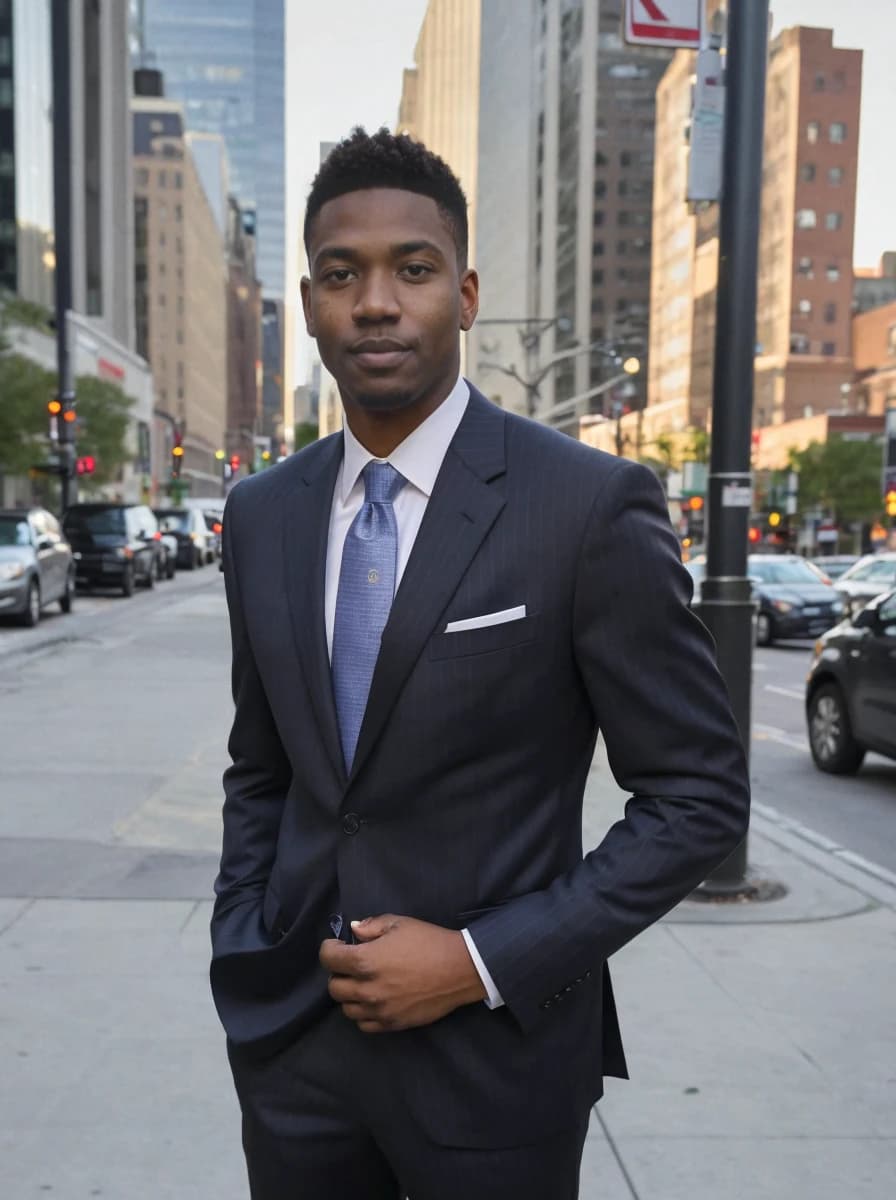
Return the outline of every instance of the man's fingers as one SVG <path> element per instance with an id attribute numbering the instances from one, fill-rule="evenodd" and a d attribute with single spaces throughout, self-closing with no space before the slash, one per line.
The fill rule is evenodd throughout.
<path id="1" fill-rule="evenodd" d="M 359 957 L 359 947 L 347 944 L 337 939 L 327 939 L 321 945 L 319 960 L 324 968 L 331 974 L 361 978 L 365 977 L 365 969 L 363 960 Z"/>
<path id="2" fill-rule="evenodd" d="M 358 941 L 362 942 L 375 940 L 395 927 L 400 919 L 393 914 L 384 914 L 351 922 L 352 933 Z"/>

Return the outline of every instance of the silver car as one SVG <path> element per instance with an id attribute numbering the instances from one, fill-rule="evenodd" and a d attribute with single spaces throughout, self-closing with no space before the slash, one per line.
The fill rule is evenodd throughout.
<path id="1" fill-rule="evenodd" d="M 26 627 L 38 624 L 43 607 L 58 601 L 64 614 L 72 611 L 75 588 L 75 575 L 73 553 L 55 517 L 43 508 L 31 508 L 26 510 L 0 510 L 0 615 L 16 615 Z"/>

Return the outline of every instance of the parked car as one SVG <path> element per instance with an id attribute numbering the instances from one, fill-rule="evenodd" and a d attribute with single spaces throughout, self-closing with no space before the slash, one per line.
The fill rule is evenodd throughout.
<path id="1" fill-rule="evenodd" d="M 822 579 L 816 569 L 798 555 L 749 555 L 747 569 L 753 585 L 753 596 L 757 603 L 756 625 L 756 642 L 762 646 L 769 646 L 774 640 L 814 637 L 836 624 L 843 616 L 845 609 L 844 602 L 833 586 Z M 694 581 L 694 603 L 699 603 L 706 566 L 706 556 L 700 556 L 685 564 Z"/>
<path id="2" fill-rule="evenodd" d="M 219 511 L 205 509 L 201 511 L 211 536 L 213 555 L 211 561 L 220 560 L 222 553 L 222 540 L 223 524 L 222 515 Z"/>
<path id="3" fill-rule="evenodd" d="M 828 579 L 833 582 L 840 578 L 847 570 L 859 561 L 859 555 L 832 555 L 830 556 L 823 556 L 808 560 L 815 567 Z"/>
<path id="4" fill-rule="evenodd" d="M 207 525 L 201 510 L 190 508 L 159 508 L 154 510 L 163 534 L 172 534 L 177 540 L 177 567 L 192 570 L 214 560 L 213 535 Z"/>
<path id="5" fill-rule="evenodd" d="M 58 601 L 64 614 L 72 611 L 75 589 L 75 568 L 72 550 L 56 518 L 46 509 L 34 507 L 24 510 L 0 509 L 0 615 L 16 615 L 25 626 L 36 625 L 45 606 Z"/>
<path id="6" fill-rule="evenodd" d="M 896 594 L 895 590 L 876 597 L 862 610 L 822 636 L 816 644 L 806 688 L 806 715 L 811 753 L 816 766 L 823 771 L 834 774 L 851 774 L 858 770 L 869 749 L 896 759 Z"/>
<path id="7" fill-rule="evenodd" d="M 843 597 L 851 614 L 859 612 L 868 601 L 896 586 L 896 552 L 883 552 L 875 555 L 867 555 L 861 558 L 836 581 L 836 587 Z"/>
<path id="8" fill-rule="evenodd" d="M 74 552 L 77 583 L 81 586 L 118 588 L 124 596 L 131 596 L 138 582 L 151 589 L 162 570 L 165 552 L 156 521 L 150 509 L 142 505 L 108 502 L 91 502 L 71 505 L 63 515 L 63 528 Z"/>

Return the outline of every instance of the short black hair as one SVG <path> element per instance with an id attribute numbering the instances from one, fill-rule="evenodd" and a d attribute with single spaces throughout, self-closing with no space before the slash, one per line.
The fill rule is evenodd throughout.
<path id="1" fill-rule="evenodd" d="M 321 166 L 312 184 L 307 201 L 303 233 L 306 251 L 309 247 L 311 227 L 322 206 L 330 200 L 355 191 L 376 188 L 394 188 L 417 193 L 434 199 L 452 235 L 460 268 L 466 268 L 468 252 L 467 200 L 458 179 L 443 159 L 406 134 L 393 134 L 384 126 L 372 135 L 359 126 L 346 138 L 336 144 Z"/>

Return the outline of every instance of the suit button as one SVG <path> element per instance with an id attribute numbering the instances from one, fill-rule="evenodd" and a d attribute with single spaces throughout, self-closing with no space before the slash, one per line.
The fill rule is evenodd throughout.
<path id="1" fill-rule="evenodd" d="M 357 814 L 353 813 L 346 813 L 342 820 L 342 828 L 345 833 L 349 835 L 354 835 L 361 829 L 361 820 Z"/>

